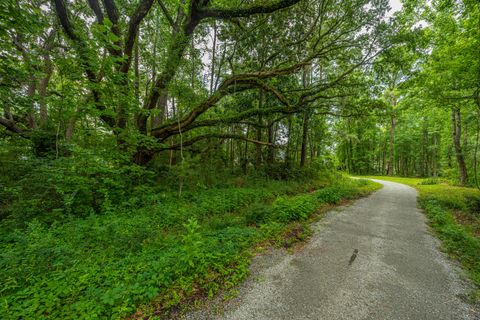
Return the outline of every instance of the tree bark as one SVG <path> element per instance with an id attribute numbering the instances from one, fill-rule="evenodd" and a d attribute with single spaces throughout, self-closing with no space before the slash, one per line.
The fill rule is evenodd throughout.
<path id="1" fill-rule="evenodd" d="M 255 163 L 255 167 L 258 168 L 259 168 L 262 162 L 262 146 L 258 144 L 256 146 Z M 256 140 L 260 141 L 262 137 L 262 131 L 260 126 L 258 126 L 256 129 Z M 258 120 L 260 125 L 262 124 L 262 117 L 260 116 L 259 115 Z"/>
<path id="2" fill-rule="evenodd" d="M 308 134 L 309 126 L 309 120 L 310 116 L 309 114 L 309 110 L 307 109 L 304 113 L 303 124 L 302 139 L 301 148 L 300 163 L 300 167 L 304 167 L 306 161 L 307 151 Z M 303 69 L 302 80 L 303 86 L 306 90 L 307 89 L 311 79 L 311 66 L 309 65 L 305 65 Z"/>
<path id="3" fill-rule="evenodd" d="M 38 84 L 38 89 L 40 109 L 40 126 L 45 126 L 48 121 L 48 113 L 46 100 L 47 92 L 47 88 L 49 84 L 53 70 L 53 66 L 52 62 L 48 53 L 44 54 L 44 72 L 45 74 L 43 78 L 41 78 Z"/>
<path id="4" fill-rule="evenodd" d="M 268 142 L 270 145 L 267 150 L 268 150 L 267 157 L 267 163 L 272 164 L 273 164 L 275 156 L 275 154 L 274 156 L 275 150 L 273 146 L 274 142 L 274 123 L 272 123 L 267 127 Z"/>
<path id="5" fill-rule="evenodd" d="M 255 164 L 256 168 L 259 168 L 262 162 L 262 146 L 259 144 L 256 145 L 256 149 Z M 256 129 L 256 139 L 257 141 L 261 141 L 262 137 L 262 131 L 261 127 L 263 124 L 263 120 L 261 115 L 259 115 L 258 118 L 258 125 Z M 262 89 L 259 94 L 259 99 L 258 108 L 261 109 L 263 108 L 264 100 L 264 93 Z"/>
<path id="6" fill-rule="evenodd" d="M 395 135 L 396 119 L 394 115 L 392 115 L 391 118 L 390 134 L 389 145 L 389 157 L 387 165 L 387 175 L 392 176 L 394 173 L 394 153 Z"/>
<path id="7" fill-rule="evenodd" d="M 217 32 L 217 28 L 216 21 L 214 21 L 213 24 L 213 35 L 212 54 L 211 68 L 210 83 L 210 94 L 212 94 L 214 90 L 215 67 L 216 52 Z"/>
<path id="8" fill-rule="evenodd" d="M 464 156 L 462 151 L 461 140 L 461 115 L 460 108 L 452 108 L 452 122 L 453 142 L 457 163 L 459 170 L 459 180 L 460 185 L 464 186 L 466 184 L 468 177 Z"/>
<path id="9" fill-rule="evenodd" d="M 28 84 L 27 91 L 27 95 L 30 100 L 31 104 L 31 108 L 29 110 L 27 114 L 27 119 L 28 127 L 31 129 L 36 129 L 37 125 L 36 126 L 35 114 L 34 103 L 34 99 L 36 88 L 36 82 L 35 78 L 32 74 L 30 77 L 30 83 Z"/>
<path id="10" fill-rule="evenodd" d="M 245 141 L 244 148 L 244 153 L 243 158 L 241 164 L 242 170 L 244 174 L 247 174 L 248 166 L 248 141 Z M 250 130 L 250 125 L 247 125 L 246 136 L 248 139 Z"/>
<path id="11" fill-rule="evenodd" d="M 300 167 L 304 167 L 304 166 L 306 162 L 307 146 L 307 142 L 309 126 L 309 117 L 308 112 L 305 112 L 303 122 L 302 140 L 301 147 L 300 166 Z"/>
<path id="12" fill-rule="evenodd" d="M 285 163 L 289 166 L 291 163 L 291 157 L 292 133 L 293 128 L 292 119 L 292 115 L 289 115 L 288 118 L 288 128 L 287 147 L 285 153 Z"/>

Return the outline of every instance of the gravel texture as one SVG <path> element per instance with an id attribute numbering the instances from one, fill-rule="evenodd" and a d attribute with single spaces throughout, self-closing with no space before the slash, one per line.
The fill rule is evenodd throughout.
<path id="1" fill-rule="evenodd" d="M 313 225 L 314 234 L 311 240 L 300 250 L 292 254 L 280 249 L 274 249 L 255 258 L 252 264 L 250 277 L 240 288 L 235 298 L 224 301 L 228 293 L 221 295 L 200 309 L 186 314 L 181 318 L 188 319 L 274 320 L 319 319 L 333 320 L 340 319 L 398 320 L 417 319 L 447 320 L 459 319 L 480 320 L 480 315 L 474 307 L 464 302 L 464 298 L 471 289 L 462 270 L 439 251 L 439 241 L 430 234 L 424 216 L 416 207 L 417 191 L 407 186 L 393 182 L 377 181 L 385 185 L 382 189 L 367 197 L 328 213 L 325 218 Z"/>

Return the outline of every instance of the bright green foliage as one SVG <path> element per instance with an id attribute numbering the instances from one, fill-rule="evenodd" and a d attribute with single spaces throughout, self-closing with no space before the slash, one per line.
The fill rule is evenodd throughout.
<path id="1" fill-rule="evenodd" d="M 425 179 L 424 179 L 420 182 L 418 183 L 421 185 L 435 185 L 441 182 L 440 181 L 438 178 L 427 178 Z"/>
<path id="2" fill-rule="evenodd" d="M 113 212 L 117 207 L 128 204 L 134 206 L 147 188 L 151 187 L 152 173 L 137 166 L 124 166 L 114 165 L 106 166 L 103 159 L 88 155 L 79 155 L 73 159 L 63 158 L 56 161 L 41 159 L 35 159 L 13 163 L 4 162 L 6 171 L 15 167 L 15 172 L 9 172 L 0 179 L 4 187 L 0 191 L 0 195 L 4 200 L 2 214 L 15 226 L 20 226 L 31 219 L 37 219 L 50 223 L 67 219 L 72 216 L 86 216 L 98 212 L 106 213 Z M 9 179 L 13 173 L 19 180 Z M 143 186 L 139 182 L 144 182 Z"/>
<path id="3" fill-rule="evenodd" d="M 281 198 L 277 199 L 272 205 L 272 216 L 270 219 L 285 223 L 290 221 L 297 220 L 303 220 L 307 219 L 310 214 L 315 210 L 316 206 L 316 199 L 308 195 L 295 197 L 291 199 Z"/>
<path id="4" fill-rule="evenodd" d="M 184 193 L 180 200 L 175 194 L 150 195 L 142 208 L 126 207 L 113 213 L 107 211 L 100 215 L 92 213 L 86 217 L 72 217 L 67 221 L 50 225 L 35 219 L 28 223 L 25 229 L 3 234 L 0 263 L 1 301 L 1 313 L 4 319 L 24 318 L 73 319 L 102 317 L 117 318 L 134 313 L 137 307 L 158 298 L 164 308 L 176 304 L 198 289 L 211 296 L 221 287 L 232 286 L 245 277 L 247 270 L 246 250 L 256 243 L 281 232 L 288 221 L 305 219 L 324 203 L 335 203 L 344 197 L 349 197 L 376 188 L 361 182 L 343 180 L 340 185 L 328 187 L 314 192 L 291 197 L 285 195 L 305 191 L 314 186 L 296 183 L 270 183 L 268 187 L 254 186 L 238 188 L 223 188 Z M 248 217 L 260 206 L 267 208 L 269 216 L 259 228 L 252 225 Z M 282 196 L 269 204 L 276 196 Z"/>
<path id="5" fill-rule="evenodd" d="M 480 284 L 480 238 L 474 236 L 458 223 L 457 222 L 451 212 L 441 203 L 435 199 L 430 198 L 426 198 L 421 201 L 422 207 L 430 220 L 432 226 L 436 231 L 443 243 L 443 247 L 456 258 L 460 260 L 462 264 L 465 268 L 472 276 L 473 281 L 478 285 Z"/>
<path id="6" fill-rule="evenodd" d="M 276 222 L 287 223 L 291 221 L 305 220 L 319 207 L 326 204 L 337 204 L 343 199 L 348 199 L 358 194 L 358 187 L 368 187 L 373 184 L 364 180 L 360 180 L 353 183 L 345 181 L 340 184 L 323 188 L 319 190 L 310 193 L 292 197 L 278 197 L 270 206 L 262 205 L 252 207 L 247 216 L 248 223 L 271 222 Z"/>
<path id="7" fill-rule="evenodd" d="M 318 207 L 336 204 L 379 187 L 371 182 L 345 180 L 337 170 L 360 174 L 388 174 L 428 177 L 419 188 L 445 210 L 458 210 L 476 220 L 480 202 L 476 193 L 444 186 L 444 181 L 478 186 L 477 171 L 480 128 L 479 1 L 403 1 L 403 10 L 388 18 L 388 0 L 286 0 L 184 1 L 162 0 L 1 0 L 0 7 L 0 311 L 2 318 L 62 319 L 123 318 L 139 309 L 147 316 L 180 303 L 186 297 L 199 294 L 212 296 L 219 288 L 233 286 L 247 274 L 249 248 L 263 241 L 277 239 L 298 227 L 293 241 L 306 238 L 305 225 Z"/>
<path id="8" fill-rule="evenodd" d="M 319 190 L 307 195 L 303 195 L 291 198 L 280 197 L 271 206 L 272 215 L 271 219 L 282 222 L 287 222 L 295 220 L 304 220 L 308 218 L 313 211 L 321 205 L 326 204 L 338 204 L 341 199 L 348 198 L 351 194 L 356 192 L 356 186 L 351 186 L 337 185 L 335 186 L 327 187 Z"/>
<path id="9" fill-rule="evenodd" d="M 343 169 L 354 174 L 371 174 L 441 178 L 462 185 L 480 187 L 478 175 L 480 140 L 480 56 L 478 52 L 480 37 L 480 3 L 476 1 L 403 1 L 403 10 L 396 13 L 393 23 L 395 30 L 390 39 L 392 45 L 376 59 L 369 75 L 374 78 L 369 87 L 369 95 L 376 98 L 377 102 L 370 101 L 370 112 L 353 119 L 349 118 L 337 120 L 335 125 L 338 142 L 337 153 Z"/>

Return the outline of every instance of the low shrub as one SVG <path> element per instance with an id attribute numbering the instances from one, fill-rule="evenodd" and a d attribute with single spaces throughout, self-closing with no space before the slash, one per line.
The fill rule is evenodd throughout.
<path id="1" fill-rule="evenodd" d="M 249 225 L 258 225 L 268 220 L 272 213 L 272 211 L 271 206 L 268 205 L 263 203 L 256 203 L 250 207 L 247 211 L 245 215 L 246 224 Z"/>
<path id="2" fill-rule="evenodd" d="M 315 197 L 316 197 L 318 201 L 325 203 L 331 204 L 335 204 L 339 203 L 342 198 L 347 197 L 350 193 L 348 188 L 340 186 L 331 186 L 333 187 L 328 187 L 320 190 L 315 193 Z"/>
<path id="3" fill-rule="evenodd" d="M 302 174 L 302 169 L 296 166 L 287 163 L 281 162 L 277 162 L 279 163 L 267 164 L 261 167 L 260 173 L 267 177 L 271 179 L 278 180 L 295 180 L 302 179 L 306 180 L 309 179 Z"/>
<path id="4" fill-rule="evenodd" d="M 9 220 L 13 228 L 20 228 L 25 227 L 25 223 L 34 219 L 50 224 L 63 221 L 72 217 L 85 217 L 91 214 L 102 214 L 115 211 L 125 203 L 138 196 L 142 197 L 143 192 L 136 194 L 136 188 L 143 184 L 147 189 L 154 179 L 152 173 L 134 165 L 107 164 L 102 160 L 87 154 L 79 154 L 75 157 L 54 159 L 32 159 L 17 162 L 22 175 L 15 179 L 4 181 L 0 176 L 0 196 L 9 199 L 8 203 L 3 204 L 3 218 Z"/>
<path id="5" fill-rule="evenodd" d="M 466 207 L 468 212 L 473 215 L 480 218 L 480 195 L 466 195 L 465 197 Z"/>
<path id="6" fill-rule="evenodd" d="M 439 183 L 439 179 L 435 178 L 426 178 L 428 179 L 424 179 L 420 182 L 418 183 L 421 185 L 434 185 Z"/>
<path id="7" fill-rule="evenodd" d="M 461 261 L 462 264 L 471 275 L 474 282 L 480 286 L 480 238 L 476 237 L 469 232 L 456 221 L 451 211 L 444 208 L 440 202 L 434 199 L 422 199 L 421 204 L 432 226 L 435 230 L 440 238 L 443 242 L 443 245 L 447 251 Z"/>
<path id="8" fill-rule="evenodd" d="M 272 205 L 272 214 L 271 219 L 284 223 L 295 220 L 304 220 L 322 203 L 318 203 L 311 195 L 300 195 L 302 196 L 291 197 L 293 198 L 278 197 Z"/>

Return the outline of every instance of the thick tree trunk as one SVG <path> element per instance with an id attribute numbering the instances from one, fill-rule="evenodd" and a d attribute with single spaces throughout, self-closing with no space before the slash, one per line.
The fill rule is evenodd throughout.
<path id="1" fill-rule="evenodd" d="M 77 108 L 74 115 L 69 119 L 67 127 L 65 131 L 65 140 L 70 143 L 73 138 L 77 121 L 79 117 L 80 112 L 80 108 Z"/>
<path id="2" fill-rule="evenodd" d="M 304 166 L 306 162 L 307 146 L 308 138 L 309 120 L 309 116 L 307 112 L 305 112 L 303 123 L 302 140 L 301 147 L 300 166 L 300 167 L 304 167 Z"/>
<path id="3" fill-rule="evenodd" d="M 306 161 L 307 151 L 308 134 L 309 126 L 309 113 L 307 109 L 304 114 L 303 124 L 302 139 L 301 148 L 300 163 L 300 167 L 304 167 Z M 310 82 L 311 78 L 311 73 L 310 75 L 311 70 L 311 66 L 310 65 L 306 65 L 303 70 L 302 78 L 303 88 L 307 88 Z"/>
<path id="4" fill-rule="evenodd" d="M 260 167 L 262 160 L 262 154 L 261 145 L 257 144 L 256 147 L 255 163 L 255 167 L 258 168 Z M 262 137 L 262 131 L 260 127 L 257 127 L 256 130 L 256 139 L 257 141 L 261 141 Z M 259 117 L 259 124 L 263 123 L 262 122 L 262 119 L 260 115 Z"/>
<path id="5" fill-rule="evenodd" d="M 289 115 L 288 118 L 288 137 L 287 146 L 285 154 L 285 163 L 288 165 L 292 164 L 291 163 L 291 154 L 292 136 L 292 132 L 293 128 L 292 123 L 292 115 Z"/>
<path id="6" fill-rule="evenodd" d="M 248 164 L 248 143 L 249 142 L 245 141 L 244 146 L 244 152 L 241 164 L 242 170 L 244 174 L 247 174 Z M 249 137 L 250 127 L 251 126 L 247 125 L 246 135 L 247 139 Z"/>
<path id="7" fill-rule="evenodd" d="M 274 140 L 274 125 L 272 122 L 272 124 L 268 126 L 267 132 L 268 136 L 268 143 L 270 144 L 267 150 L 268 150 L 267 159 L 267 163 L 272 164 L 273 164 L 274 160 L 274 156 L 275 150 L 273 146 Z"/>
<path id="8" fill-rule="evenodd" d="M 134 85 L 134 89 L 135 97 L 138 104 L 140 101 L 140 77 L 139 64 L 140 66 L 139 58 L 139 54 L 138 41 L 135 42 L 134 51 L 134 80 L 135 78 Z"/>
<path id="9" fill-rule="evenodd" d="M 349 137 L 347 146 L 348 152 L 348 172 L 353 173 L 357 172 L 356 171 L 355 162 L 354 164 L 353 157 L 353 145 L 352 138 L 350 138 Z"/>
<path id="10" fill-rule="evenodd" d="M 236 149 L 237 143 L 236 139 L 230 139 L 231 146 L 230 153 L 231 165 L 232 173 L 234 169 L 237 161 L 236 162 L 237 158 Z M 235 135 L 236 131 L 237 131 L 235 125 L 234 125 L 232 129 L 232 134 Z"/>
<path id="11" fill-rule="evenodd" d="M 66 131 L 65 132 L 65 139 L 67 142 L 71 142 L 74 132 L 77 118 L 74 116 L 69 119 Z"/>
<path id="12" fill-rule="evenodd" d="M 31 108 L 28 112 L 27 117 L 28 126 L 30 129 L 34 129 L 37 127 L 35 119 L 35 112 L 34 105 L 33 101 L 36 89 L 36 84 L 35 77 L 31 74 L 30 83 L 28 84 L 27 91 L 27 95 L 29 99 L 31 99 L 32 104 Z"/>
<path id="13" fill-rule="evenodd" d="M 47 53 L 44 57 L 45 63 L 44 69 L 45 75 L 39 82 L 38 87 L 39 98 L 40 110 L 40 126 L 45 126 L 48 121 L 48 113 L 46 100 L 47 92 L 47 88 L 49 84 L 53 70 L 53 65 Z"/>
<path id="14" fill-rule="evenodd" d="M 391 118 L 390 134 L 389 147 L 389 157 L 387 165 L 387 175 L 392 176 L 394 173 L 394 155 L 395 135 L 396 119 L 394 115 L 392 115 Z"/>
<path id="15" fill-rule="evenodd" d="M 156 79 L 155 84 L 146 98 L 145 103 L 145 110 L 152 110 L 156 108 L 158 100 L 163 96 L 168 96 L 167 87 L 175 76 L 181 63 L 181 60 L 185 52 L 191 41 L 191 37 L 195 28 L 200 21 L 198 17 L 190 17 L 190 19 L 186 19 L 185 23 L 181 31 L 174 30 L 173 35 L 172 43 L 167 51 L 167 57 L 164 69 Z M 144 112 L 137 115 L 136 120 L 137 128 L 141 133 L 146 134 L 147 132 L 147 125 L 148 115 Z"/>
<path id="16" fill-rule="evenodd" d="M 386 173 L 386 163 L 387 145 L 387 138 L 385 137 L 383 145 L 382 153 L 381 166 L 381 173 L 382 175 Z"/>
<path id="17" fill-rule="evenodd" d="M 166 111 L 167 109 L 168 97 L 165 93 L 158 98 L 156 114 L 151 117 L 151 129 L 156 128 L 162 125 L 165 118 Z"/>
<path id="18" fill-rule="evenodd" d="M 461 142 L 461 117 L 460 108 L 452 108 L 452 123 L 453 141 L 459 172 L 460 185 L 464 186 L 468 178 L 468 175 L 465 162 L 464 156 L 462 151 Z"/>
<path id="19" fill-rule="evenodd" d="M 313 160 L 315 156 L 315 146 L 313 134 L 313 130 L 310 130 L 309 138 L 310 144 L 310 159 Z"/>
<path id="20" fill-rule="evenodd" d="M 174 41 L 170 47 L 167 54 L 168 58 L 163 72 L 157 77 L 154 85 L 146 99 L 145 104 L 145 110 L 136 116 L 136 125 L 139 132 L 143 134 L 147 134 L 147 121 L 149 117 L 147 114 L 159 106 L 161 109 L 165 110 L 168 97 L 167 85 L 168 85 L 174 77 L 180 64 L 181 58 L 190 42 L 190 37 L 193 31 L 193 29 L 186 33 L 183 34 L 175 32 L 174 35 Z M 135 164 L 144 165 L 143 161 L 150 161 L 153 156 L 151 151 L 144 150 L 144 147 L 139 147 L 137 153 L 139 154 L 134 156 Z M 136 159 L 140 160 L 142 163 L 136 162 Z M 158 121 L 154 121 L 156 125 Z"/>
<path id="21" fill-rule="evenodd" d="M 427 177 L 430 176 L 431 172 L 430 167 L 430 147 L 429 149 L 430 143 L 430 139 L 427 125 L 424 129 L 424 139 L 425 159 L 425 171 L 424 169 L 425 174 Z"/>
<path id="22" fill-rule="evenodd" d="M 256 168 L 260 167 L 262 160 L 262 147 L 259 143 L 256 146 L 256 151 L 255 164 Z M 261 127 L 263 124 L 262 116 L 260 114 L 258 117 L 258 125 L 259 125 L 256 129 L 256 140 L 261 142 L 262 138 L 262 131 Z M 259 109 L 263 109 L 264 99 L 264 92 L 260 90 L 259 101 Z"/>
<path id="23" fill-rule="evenodd" d="M 216 21 L 214 21 L 213 24 L 213 35 L 212 54 L 211 68 L 210 83 L 210 94 L 212 94 L 215 88 L 214 88 L 215 68 L 216 51 L 217 33 L 217 28 Z"/>

